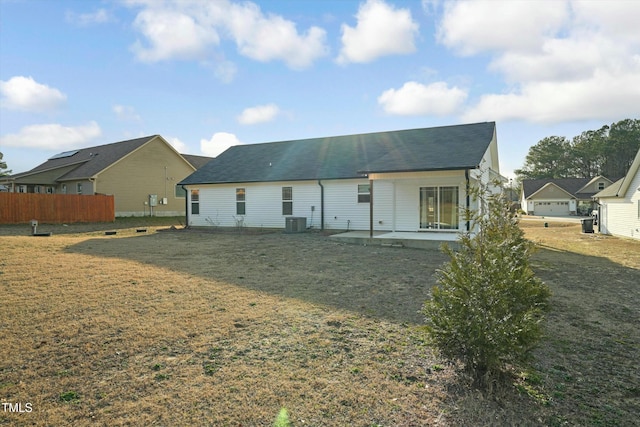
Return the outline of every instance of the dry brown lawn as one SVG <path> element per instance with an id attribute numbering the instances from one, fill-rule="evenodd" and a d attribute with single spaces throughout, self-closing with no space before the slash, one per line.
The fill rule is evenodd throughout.
<path id="1" fill-rule="evenodd" d="M 145 220 L 74 226 L 41 226 L 40 231 L 53 231 L 52 237 L 30 237 L 26 226 L 0 226 L 0 400 L 32 410 L 18 413 L 0 409 L 0 425 L 152 425 L 271 426 L 281 406 L 288 409 L 293 426 L 559 425 L 633 425 L 639 412 L 639 325 L 640 242 L 580 234 L 578 226 L 523 224 L 527 235 L 543 247 L 533 260 L 537 272 L 553 289 L 553 309 L 548 318 L 548 336 L 537 351 L 534 364 L 491 397 L 471 388 L 468 379 L 424 344 L 419 310 L 434 283 L 433 271 L 447 259 L 438 251 L 347 245 L 314 233 L 298 234 L 177 231 L 158 231 L 172 222 L 152 221 L 144 234 L 135 231 Z M 119 228 L 116 236 L 105 236 L 104 229 Z"/>

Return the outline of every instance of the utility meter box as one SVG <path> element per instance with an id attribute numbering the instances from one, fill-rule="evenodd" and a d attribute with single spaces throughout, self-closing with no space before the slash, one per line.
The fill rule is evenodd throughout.
<path id="1" fill-rule="evenodd" d="M 158 205 L 158 198 L 157 194 L 150 194 L 149 197 L 149 206 L 154 207 Z"/>

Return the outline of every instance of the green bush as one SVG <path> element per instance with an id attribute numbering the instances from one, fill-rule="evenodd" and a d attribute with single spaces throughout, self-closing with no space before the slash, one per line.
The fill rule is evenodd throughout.
<path id="1" fill-rule="evenodd" d="M 274 427 L 290 427 L 291 425 L 287 409 L 283 407 L 279 412 L 274 423 Z"/>
<path id="2" fill-rule="evenodd" d="M 534 274 L 530 267 L 529 259 L 535 246 L 525 238 L 516 218 L 509 210 L 509 202 L 500 194 L 491 194 L 487 185 L 470 189 L 470 193 L 480 209 L 474 212 L 468 209 L 465 213 L 465 218 L 477 232 L 464 232 L 459 240 L 459 249 L 455 250 L 445 244 L 442 249 L 451 259 L 438 270 L 437 284 L 432 290 L 432 298 L 425 302 L 423 309 L 429 339 L 445 357 L 461 361 L 479 386 L 490 387 L 493 381 L 510 364 L 526 362 L 531 351 L 542 336 L 541 322 L 548 308 L 549 290 Z"/>

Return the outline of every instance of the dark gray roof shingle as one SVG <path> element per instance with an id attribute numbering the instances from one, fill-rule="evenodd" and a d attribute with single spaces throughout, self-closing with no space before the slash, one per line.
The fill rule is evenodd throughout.
<path id="1" fill-rule="evenodd" d="M 552 183 L 563 189 L 574 197 L 581 199 L 588 199 L 595 195 L 595 192 L 578 192 L 587 184 L 595 178 L 558 178 L 560 179 L 545 178 L 541 179 L 526 179 L 522 181 L 522 184 L 525 198 L 527 198 L 538 191 L 544 186 L 549 183 Z"/>
<path id="2" fill-rule="evenodd" d="M 185 179 L 180 184 L 259 182 L 356 178 L 374 172 L 425 171 L 477 168 L 494 136 L 495 122 L 473 124 L 318 138 L 267 143 L 238 145 L 230 148 Z"/>
<path id="3" fill-rule="evenodd" d="M 49 170 L 61 168 L 71 165 L 79 165 L 67 173 L 57 178 L 58 181 L 78 179 L 84 179 L 92 177 L 131 152 L 142 146 L 157 135 L 156 135 L 108 144 L 80 149 L 73 155 L 66 157 L 50 159 L 34 168 L 29 171 L 12 176 L 12 178 L 17 178 Z"/>

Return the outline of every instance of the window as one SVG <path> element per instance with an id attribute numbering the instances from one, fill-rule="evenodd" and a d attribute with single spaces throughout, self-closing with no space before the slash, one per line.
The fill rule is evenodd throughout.
<path id="1" fill-rule="evenodd" d="M 245 215 L 246 211 L 245 200 L 245 188 L 237 188 L 236 191 L 236 214 L 239 215 Z"/>
<path id="2" fill-rule="evenodd" d="M 371 194 L 370 191 L 370 184 L 359 184 L 358 187 L 358 203 L 370 203 Z"/>
<path id="3" fill-rule="evenodd" d="M 77 194 L 82 194 L 83 192 L 83 187 L 82 183 L 77 183 L 76 186 L 77 190 Z"/>
<path id="4" fill-rule="evenodd" d="M 175 188 L 175 197 L 178 198 L 185 198 L 187 194 L 186 190 L 181 186 L 180 185 L 176 185 Z"/>
<path id="5" fill-rule="evenodd" d="M 598 190 L 603 190 L 605 187 L 605 183 L 603 182 L 598 182 Z"/>
<path id="6" fill-rule="evenodd" d="M 191 212 L 194 216 L 199 214 L 199 190 L 197 189 L 193 189 L 195 190 L 191 190 Z"/>
<path id="7" fill-rule="evenodd" d="M 66 184 L 62 184 L 62 187 L 61 188 L 62 194 L 67 194 L 67 186 Z"/>
<path id="8" fill-rule="evenodd" d="M 459 229 L 459 191 L 458 187 L 450 186 L 446 187 L 420 187 L 420 229 Z"/>
<path id="9" fill-rule="evenodd" d="M 21 193 L 26 193 L 27 191 L 27 186 L 25 185 L 22 185 L 18 186 L 18 192 Z"/>
<path id="10" fill-rule="evenodd" d="M 292 187 L 282 187 L 282 215 L 292 215 L 293 207 L 292 191 Z"/>
<path id="11" fill-rule="evenodd" d="M 54 190 L 53 187 L 46 187 L 46 193 L 49 194 L 53 194 L 54 191 L 52 190 Z"/>

